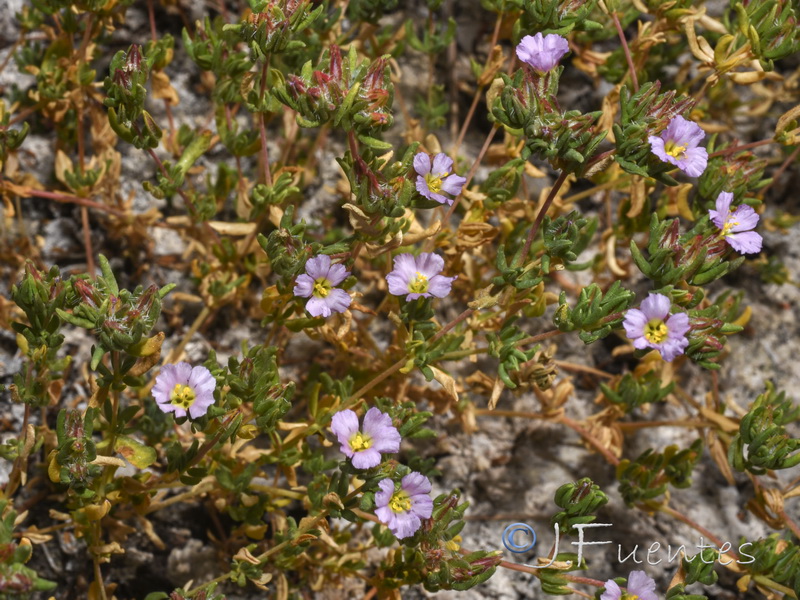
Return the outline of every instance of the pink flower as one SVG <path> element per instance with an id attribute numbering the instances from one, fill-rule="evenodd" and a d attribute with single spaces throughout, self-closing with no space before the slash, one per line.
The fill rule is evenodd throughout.
<path id="1" fill-rule="evenodd" d="M 421 152 L 415 155 L 413 163 L 418 176 L 416 182 L 416 189 L 423 196 L 443 204 L 453 205 L 453 200 L 439 193 L 443 191 L 455 197 L 460 194 L 463 186 L 466 182 L 466 178 L 452 174 L 453 160 L 443 153 L 436 154 L 432 163 L 429 155 Z"/>
<path id="2" fill-rule="evenodd" d="M 689 318 L 686 313 L 677 313 L 670 316 L 671 303 L 668 297 L 661 294 L 651 293 L 641 304 L 641 309 L 631 309 L 627 311 L 623 323 L 628 338 L 632 340 L 635 348 L 640 349 L 650 348 L 658 350 L 665 361 L 670 362 L 684 352 L 689 343 L 686 333 L 690 330 Z"/>
<path id="3" fill-rule="evenodd" d="M 544 36 L 540 32 L 534 36 L 526 35 L 517 46 L 516 53 L 519 59 L 529 65 L 536 71 L 540 73 L 545 73 L 553 69 L 564 55 L 570 50 L 566 38 L 556 34 L 548 34 Z"/>
<path id="4" fill-rule="evenodd" d="M 203 416 L 214 402 L 213 392 L 216 386 L 216 381 L 208 369 L 202 366 L 192 367 L 188 362 L 180 362 L 174 365 L 170 364 L 164 365 L 156 379 L 152 392 L 159 408 L 165 413 L 174 412 L 176 417 L 185 417 L 188 411 L 191 418 L 195 419 Z"/>
<path id="5" fill-rule="evenodd" d="M 699 177 L 704 171 L 707 165 L 708 155 L 707 150 L 698 146 L 705 136 L 703 130 L 696 123 L 687 120 L 680 116 L 676 116 L 669 123 L 666 129 L 658 136 L 652 136 L 648 137 L 652 153 L 663 161 L 674 165 L 692 177 Z"/>
<path id="6" fill-rule="evenodd" d="M 727 192 L 721 192 L 716 201 L 716 210 L 709 210 L 709 214 L 712 221 L 721 231 L 721 235 L 729 245 L 742 254 L 749 254 L 761 252 L 763 238 L 753 230 L 759 221 L 759 216 L 750 206 L 741 205 L 731 214 L 730 207 L 734 194 Z"/>
<path id="7" fill-rule="evenodd" d="M 340 449 L 352 462 L 353 466 L 359 469 L 367 469 L 378 465 L 381 461 L 381 453 L 399 453 L 401 437 L 398 431 L 392 424 L 391 416 L 372 406 L 365 415 L 362 427 L 359 431 L 359 422 L 355 412 L 348 409 L 337 412 L 332 418 L 331 428 L 341 445 Z"/>
<path id="8" fill-rule="evenodd" d="M 394 257 L 394 269 L 386 277 L 391 294 L 401 296 L 406 294 L 406 300 L 410 301 L 420 297 L 432 297 L 443 298 L 449 294 L 452 283 L 457 277 L 447 277 L 439 274 L 444 267 L 444 260 L 439 256 L 433 253 L 421 253 L 417 258 L 407 252 Z"/>
<path id="9" fill-rule="evenodd" d="M 421 526 L 421 519 L 428 519 L 432 514 L 433 502 L 429 494 L 432 488 L 431 484 L 427 477 L 418 472 L 411 472 L 402 479 L 400 486 L 397 490 L 394 482 L 390 479 L 383 479 L 378 484 L 380 489 L 375 496 L 376 509 L 375 514 L 392 532 L 399 540 L 413 535 Z"/>
<path id="10" fill-rule="evenodd" d="M 307 272 L 298 276 L 293 290 L 294 296 L 310 298 L 306 305 L 306 310 L 314 317 L 322 316 L 326 318 L 334 312 L 342 313 L 348 308 L 351 302 L 351 297 L 346 291 L 336 288 L 349 274 L 343 265 L 339 264 L 332 265 L 330 257 L 326 255 L 320 255 L 308 260 L 305 266 Z"/>
<path id="11" fill-rule="evenodd" d="M 655 581 L 651 578 L 643 571 L 632 571 L 629 575 L 625 594 L 614 580 L 608 580 L 605 584 L 605 592 L 601 595 L 600 600 L 658 600 L 655 590 Z"/>

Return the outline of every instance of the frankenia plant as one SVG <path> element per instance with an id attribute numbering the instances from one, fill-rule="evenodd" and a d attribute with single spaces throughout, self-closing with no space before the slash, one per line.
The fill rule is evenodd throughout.
<path id="1" fill-rule="evenodd" d="M 422 253 L 416 257 L 411 254 L 404 253 L 394 257 L 394 269 L 386 277 L 390 294 L 404 296 L 408 302 L 421 297 L 426 298 L 434 297 L 439 298 L 444 298 L 450 293 L 452 282 L 457 278 L 444 276 L 440 274 L 444 267 L 444 260 L 439 256 L 433 253 Z"/>
<path id="2" fill-rule="evenodd" d="M 216 385 L 216 381 L 207 368 L 203 366 L 192 367 L 189 363 L 181 362 L 174 365 L 165 365 L 157 377 L 153 391 L 153 395 L 160 409 L 166 413 L 172 412 L 177 417 L 184 417 L 188 414 L 193 419 L 203 416 L 214 402 L 214 392 Z"/>
<path id="3" fill-rule="evenodd" d="M 762 248 L 762 237 L 754 231 L 760 217 L 751 206 L 741 205 L 731 212 L 730 207 L 733 200 L 733 194 L 728 192 L 721 192 L 716 201 L 716 209 L 709 210 L 709 215 L 713 223 L 719 228 L 721 237 L 735 250 L 743 254 L 759 253 Z"/>
<path id="4" fill-rule="evenodd" d="M 431 518 L 433 510 L 433 502 L 429 495 L 432 488 L 431 484 L 427 477 L 418 472 L 412 472 L 403 477 L 398 486 L 392 479 L 383 479 L 378 484 L 380 490 L 375 496 L 376 509 L 375 514 L 392 532 L 399 539 L 410 537 L 420 528 L 423 519 Z"/>
<path id="5" fill-rule="evenodd" d="M 293 291 L 294 295 L 298 297 L 310 298 L 306 305 L 306 310 L 314 317 L 328 317 L 335 312 L 342 313 L 350 306 L 351 298 L 347 292 L 336 287 L 344 281 L 349 275 L 343 264 L 331 264 L 331 258 L 325 254 L 307 260 L 305 273 L 298 276 Z"/>
<path id="6" fill-rule="evenodd" d="M 641 309 L 631 309 L 627 311 L 623 324 L 626 334 L 633 342 L 634 347 L 641 350 L 648 348 L 658 350 L 664 360 L 670 362 L 683 353 L 690 342 L 686 336 L 690 328 L 689 317 L 684 311 L 670 314 L 671 304 L 669 297 L 656 293 L 651 293 L 641 304 Z"/>
<path id="7" fill-rule="evenodd" d="M 453 173 L 453 159 L 442 153 L 437 154 L 432 161 L 429 155 L 425 153 L 418 153 L 414 158 L 414 167 L 417 174 L 416 183 L 416 189 L 424 197 L 443 204 L 452 205 L 454 200 L 442 194 L 444 192 L 454 197 L 460 194 L 467 179 Z"/>
<path id="8" fill-rule="evenodd" d="M 361 428 L 359 428 L 358 417 L 354 411 L 346 409 L 335 414 L 332 418 L 331 429 L 341 445 L 340 449 L 343 454 L 351 459 L 353 466 L 359 469 L 366 469 L 374 467 L 380 464 L 382 454 L 399 452 L 401 437 L 397 430 L 392 424 L 392 419 L 388 414 L 381 412 L 377 407 L 372 407 L 366 412 Z"/>
<path id="9" fill-rule="evenodd" d="M 691 177 L 698 177 L 704 173 L 708 159 L 708 153 L 706 149 L 699 146 L 706 134 L 696 123 L 689 121 L 678 115 L 671 120 L 665 130 L 657 136 L 649 136 L 649 142 L 653 153 L 661 160 L 676 166 Z"/>
<path id="10" fill-rule="evenodd" d="M 725 396 L 747 394 L 734 377 L 707 378 L 704 369 L 721 369 L 752 313 L 740 284 L 757 268 L 765 279 L 791 278 L 779 255 L 765 250 L 757 226 L 786 231 L 796 219 L 774 204 L 787 170 L 795 168 L 800 135 L 791 67 L 779 62 L 800 49 L 796 7 L 772 0 L 730 0 L 719 19 L 701 1 L 481 0 L 474 18 L 490 17 L 470 52 L 454 19 L 441 19 L 448 5 L 427 0 L 421 13 L 396 0 L 252 0 L 226 4 L 184 30 L 180 46 L 162 32 L 156 9 L 175 2 L 147 2 L 150 40 L 117 52 L 109 45 L 131 2 L 37 0 L 22 7 L 13 58 L 0 65 L 4 79 L 15 68 L 33 78 L 3 87 L 0 102 L 0 188 L 4 213 L 24 224 L 35 202 L 73 205 L 80 211 L 86 267 L 37 243 L 42 230 L 2 232 L 0 269 L 7 280 L 25 274 L 0 305 L 0 329 L 10 324 L 22 364 L 7 390 L 22 405 L 20 434 L 2 437 L 0 456 L 9 462 L 0 505 L 0 593 L 22 598 L 54 587 L 44 562 L 25 564 L 34 549 L 67 530 L 82 540 L 93 581 L 84 585 L 65 569 L 57 586 L 101 600 L 136 592 L 114 587 L 130 554 L 144 542 L 159 546 L 164 508 L 195 504 L 191 514 L 211 513 L 219 571 L 192 589 L 142 591 L 147 600 L 220 599 L 232 584 L 259 594 L 308 597 L 354 580 L 364 597 L 397 597 L 416 584 L 431 592 L 475 588 L 508 563 L 483 528 L 477 537 L 460 490 L 430 495 L 453 479 L 436 451 L 416 447 L 419 438 L 475 433 L 491 418 L 543 418 L 600 453 L 630 512 L 660 513 L 708 534 L 673 505 L 667 488 L 688 488 L 699 460 L 729 480 L 733 468 L 750 476 L 748 509 L 771 528 L 797 532 L 790 488 L 774 489 L 773 472 L 798 466 L 800 441 L 791 436 L 800 408 L 770 384 L 742 416 Z M 528 570 L 545 595 L 571 595 L 574 583 L 595 585 L 599 600 L 702 600 L 684 587 L 717 582 L 713 548 L 682 564 L 674 585 L 662 595 L 642 570 L 605 582 L 594 578 L 595 559 L 558 551 L 549 567 Z M 751 541 L 755 562 L 737 567 L 731 593 L 800 594 L 800 566 L 795 538 L 780 534 Z M 560 535 L 574 536 L 611 500 L 592 480 L 578 476 L 555 493 L 550 518 Z M 665 447 L 643 406 L 668 402 L 686 412 L 694 441 Z M 141 185 L 157 203 L 144 213 L 120 195 L 131 186 L 121 174 L 130 160 L 155 174 Z M 58 150 L 51 173 L 29 167 L 43 140 Z M 184 253 L 159 246 L 153 266 L 154 235 L 166 229 L 187 246 Z M 608 340 L 566 363 L 564 335 L 589 345 Z M 195 85 L 170 80 L 168 65 L 178 57 Z M 500 456 L 489 458 L 493 477 L 518 478 Z M 40 272 L 33 264 L 69 259 L 70 269 Z M 561 85 L 591 80 L 579 101 Z M 741 128 L 743 121 L 767 127 L 767 140 L 749 140 L 759 127 Z M 575 386 L 596 394 L 599 407 L 585 403 Z M 513 400 L 536 405 L 525 412 L 508 410 Z M 129 532 L 132 517 L 150 542 Z M 635 290 L 654 290 L 635 308 Z M 167 267 L 176 284 L 157 286 Z M 722 278 L 748 263 L 738 278 Z M 90 342 L 75 343 L 75 328 Z M 241 330 L 241 350 L 230 347 Z"/>

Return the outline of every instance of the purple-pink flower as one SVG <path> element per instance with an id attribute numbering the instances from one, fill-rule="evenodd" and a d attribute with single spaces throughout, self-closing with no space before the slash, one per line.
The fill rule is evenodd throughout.
<path id="1" fill-rule="evenodd" d="M 432 514 L 433 502 L 429 494 L 432 487 L 428 478 L 418 472 L 411 472 L 402 479 L 399 489 L 396 489 L 395 483 L 390 479 L 383 479 L 378 484 L 380 489 L 375 496 L 376 509 L 375 513 L 379 520 L 386 525 L 399 540 L 413 535 L 421 526 L 421 519 L 428 519 Z"/>
<path id="2" fill-rule="evenodd" d="M 452 174 L 453 160 L 443 153 L 436 154 L 432 163 L 429 154 L 421 152 L 415 155 L 413 163 L 417 174 L 416 187 L 417 191 L 423 196 L 443 204 L 453 205 L 453 199 L 447 197 L 439 192 L 445 192 L 455 197 L 460 194 L 463 186 L 466 182 L 466 178 Z"/>
<path id="3" fill-rule="evenodd" d="M 433 253 L 421 253 L 417 258 L 407 252 L 394 257 L 394 269 L 386 277 L 391 295 L 405 296 L 408 301 L 421 297 L 432 297 L 443 298 L 449 294 L 452 283 L 457 277 L 447 277 L 439 274 L 444 267 L 444 260 L 439 256 Z"/>
<path id="4" fill-rule="evenodd" d="M 655 581 L 651 578 L 643 571 L 632 571 L 628 578 L 626 590 L 624 594 L 618 584 L 612 580 L 608 580 L 605 584 L 605 592 L 601 595 L 600 600 L 658 600 L 655 590 Z"/>
<path id="5" fill-rule="evenodd" d="M 359 429 L 358 417 L 354 411 L 347 409 L 337 412 L 332 418 L 331 428 L 341 445 L 340 451 L 352 460 L 353 466 L 359 469 L 367 469 L 378 465 L 381 461 L 381 453 L 399 453 L 401 437 L 398 431 L 392 424 L 391 416 L 372 406 L 364 416 L 363 426 Z"/>
<path id="6" fill-rule="evenodd" d="M 676 166 L 691 177 L 699 177 L 705 170 L 708 159 L 708 154 L 705 148 L 697 147 L 704 138 L 705 134 L 699 125 L 680 116 L 676 116 L 669 123 L 665 130 L 658 136 L 650 136 L 649 141 L 652 152 L 660 159 Z"/>
<path id="7" fill-rule="evenodd" d="M 727 192 L 721 192 L 716 201 L 716 210 L 709 210 L 709 214 L 712 221 L 721 231 L 720 236 L 724 237 L 725 241 L 737 251 L 743 254 L 759 253 L 762 248 L 762 237 L 753 230 L 759 221 L 759 216 L 750 206 L 741 205 L 731 214 L 730 207 L 734 194 Z"/>
<path id="8" fill-rule="evenodd" d="M 330 257 L 326 255 L 320 255 L 308 260 L 305 265 L 306 273 L 298 276 L 293 290 L 294 296 L 310 298 L 306 305 L 306 310 L 314 317 L 322 316 L 326 318 L 334 312 L 342 313 L 348 308 L 351 302 L 351 297 L 346 291 L 336 288 L 349 274 L 343 265 L 339 264 L 332 265 Z"/>
<path id="9" fill-rule="evenodd" d="M 213 393 L 217 382 L 208 369 L 202 366 L 192 367 L 188 362 L 180 362 L 176 364 L 165 364 L 156 379 L 152 392 L 159 408 L 165 413 L 174 412 L 176 417 L 185 417 L 188 411 L 191 418 L 195 419 L 204 416 L 214 401 Z"/>
<path id="10" fill-rule="evenodd" d="M 519 59 L 529 65 L 536 71 L 540 73 L 545 73 L 553 69 L 564 55 L 570 50 L 566 38 L 556 34 L 548 34 L 544 36 L 540 32 L 534 36 L 526 35 L 517 46 L 516 53 Z"/>
<path id="11" fill-rule="evenodd" d="M 632 340 L 635 348 L 640 349 L 650 348 L 658 350 L 665 361 L 670 362 L 684 352 L 689 343 L 686 333 L 690 330 L 689 318 L 686 313 L 677 313 L 670 316 L 671 301 L 666 295 L 651 293 L 641 304 L 641 309 L 631 309 L 627 311 L 623 323 L 628 338 Z"/>

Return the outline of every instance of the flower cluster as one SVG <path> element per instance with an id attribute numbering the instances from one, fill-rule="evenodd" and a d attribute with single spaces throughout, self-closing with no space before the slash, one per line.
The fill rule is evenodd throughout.
<path id="1" fill-rule="evenodd" d="M 431 297 L 444 298 L 450 293 L 452 283 L 457 277 L 448 277 L 440 274 L 444 267 L 444 259 L 433 253 L 422 253 L 416 257 L 409 253 L 404 253 L 394 257 L 394 269 L 386 277 L 391 295 L 405 296 L 408 301 L 421 297 Z M 313 316 L 329 317 L 333 312 L 344 312 L 351 304 L 351 296 L 345 291 L 335 287 L 351 274 L 340 264 L 332 265 L 330 257 L 323 255 L 307 260 L 305 274 L 298 275 L 293 292 L 295 296 L 310 298 L 306 305 L 306 310 Z"/>
<path id="2" fill-rule="evenodd" d="M 391 416 L 372 406 L 366 413 L 360 429 L 357 414 L 349 408 L 338 412 L 332 417 L 331 430 L 340 442 L 340 451 L 351 460 L 354 467 L 360 469 L 366 469 L 378 466 L 381 462 L 381 454 L 399 452 L 401 437 L 398 431 L 392 424 Z M 376 516 L 400 539 L 413 535 L 421 525 L 421 519 L 430 518 L 434 504 L 430 498 L 431 484 L 427 477 L 418 472 L 412 472 L 402 478 L 399 488 L 391 478 L 385 478 L 378 482 L 379 491 L 375 494 Z"/>
<path id="3" fill-rule="evenodd" d="M 341 444 L 340 448 L 341 452 L 351 459 L 353 466 L 360 469 L 365 469 L 377 466 L 381 461 L 381 453 L 395 453 L 399 451 L 401 438 L 399 433 L 392 423 L 391 417 L 372 406 L 365 415 L 362 428 L 360 430 L 357 414 L 353 411 L 348 409 L 340 411 L 333 416 L 331 428 Z"/>
<path id="4" fill-rule="evenodd" d="M 689 318 L 686 313 L 676 313 L 670 316 L 671 303 L 668 297 L 661 294 L 652 293 L 641 304 L 641 309 L 631 309 L 627 311 L 623 324 L 626 334 L 633 342 L 634 347 L 638 349 L 650 348 L 658 350 L 664 360 L 670 362 L 684 352 L 689 343 L 686 335 L 690 328 Z"/>
<path id="5" fill-rule="evenodd" d="M 350 306 L 351 298 L 347 292 L 336 287 L 350 274 L 342 264 L 331 264 L 330 256 L 320 255 L 310 259 L 306 263 L 306 273 L 298 276 L 293 290 L 294 296 L 310 298 L 306 305 L 306 310 L 314 317 L 321 316 L 327 318 L 334 312 L 343 312 Z"/>
<path id="6" fill-rule="evenodd" d="M 376 509 L 375 514 L 393 533 L 399 540 L 413 535 L 421 526 L 421 519 L 431 518 L 433 507 L 433 502 L 429 495 L 432 487 L 428 478 L 418 472 L 412 472 L 402 478 L 398 488 L 393 480 L 388 478 L 381 480 L 378 484 L 380 491 L 375 494 Z"/>
<path id="7" fill-rule="evenodd" d="M 735 250 L 743 254 L 757 253 L 761 251 L 762 245 L 762 237 L 753 230 L 759 221 L 759 216 L 751 207 L 744 205 L 737 207 L 735 211 L 731 212 L 730 207 L 734 194 L 722 191 L 716 201 L 716 210 L 710 210 L 709 215 L 712 221 L 720 230 L 720 236 Z"/>
<path id="8" fill-rule="evenodd" d="M 699 177 L 704 171 L 707 165 L 708 153 L 705 148 L 699 147 L 699 143 L 704 139 L 705 133 L 696 123 L 687 120 L 680 116 L 675 116 L 669 123 L 665 130 L 658 136 L 650 136 L 649 141 L 652 152 L 663 161 L 674 165 L 691 177 Z"/>
<path id="9" fill-rule="evenodd" d="M 535 36 L 525 35 L 516 48 L 516 55 L 523 62 L 529 65 L 535 71 L 542 74 L 551 71 L 569 50 L 569 44 L 565 38 L 556 34 L 549 34 L 545 36 L 538 32 Z"/>
<path id="10" fill-rule="evenodd" d="M 194 419 L 204 416 L 214 401 L 213 393 L 216 386 L 216 381 L 208 369 L 202 366 L 192 367 L 188 362 L 180 362 L 174 365 L 170 364 L 164 365 L 156 379 L 152 392 L 159 408 L 165 413 L 174 412 L 176 417 L 185 417 L 187 413 Z"/>
<path id="11" fill-rule="evenodd" d="M 414 158 L 413 164 L 417 173 L 416 188 L 419 193 L 426 198 L 433 200 L 442 204 L 452 205 L 454 200 L 445 196 L 440 192 L 445 192 L 455 197 L 460 194 L 463 186 L 466 182 L 465 178 L 452 173 L 453 165 L 453 160 L 443 153 L 439 153 L 434 157 L 432 163 L 429 155 L 425 153 L 418 153 Z"/>
<path id="12" fill-rule="evenodd" d="M 632 571 L 628 578 L 626 591 L 623 593 L 620 587 L 615 581 L 611 580 L 606 581 L 605 586 L 605 590 L 599 600 L 658 600 L 655 590 L 655 581 L 651 578 L 643 571 Z"/>
<path id="13" fill-rule="evenodd" d="M 406 295 L 406 300 L 410 301 L 420 297 L 432 297 L 443 298 L 449 294 L 452 283 L 457 277 L 447 277 L 440 274 L 444 267 L 444 260 L 439 256 L 433 253 L 421 253 L 417 258 L 407 252 L 394 257 L 394 269 L 386 277 L 391 294 L 401 296 Z"/>

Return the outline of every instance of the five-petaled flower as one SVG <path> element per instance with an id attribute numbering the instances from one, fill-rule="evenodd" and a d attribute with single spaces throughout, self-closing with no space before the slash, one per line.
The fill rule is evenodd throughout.
<path id="1" fill-rule="evenodd" d="M 354 411 L 347 409 L 337 412 L 332 418 L 331 428 L 341 445 L 341 452 L 351 459 L 354 467 L 361 469 L 371 468 L 381 463 L 381 453 L 395 453 L 399 451 L 401 437 L 398 431 L 392 424 L 391 416 L 372 406 L 365 415 L 362 428 L 360 429 L 357 415 Z"/>
<path id="2" fill-rule="evenodd" d="M 433 253 L 421 253 L 417 258 L 407 252 L 394 257 L 394 269 L 386 277 L 391 294 L 401 296 L 406 294 L 406 300 L 410 301 L 420 297 L 432 297 L 443 298 L 449 294 L 452 283 L 457 277 L 447 277 L 439 274 L 444 267 L 444 260 L 439 256 Z"/>
<path id="3" fill-rule="evenodd" d="M 539 32 L 535 36 L 525 35 L 516 48 L 516 53 L 519 59 L 530 66 L 539 73 L 546 73 L 553 69 L 564 55 L 569 51 L 569 45 L 565 38 L 557 34 L 548 34 L 544 36 Z"/>
<path id="4" fill-rule="evenodd" d="M 415 155 L 413 163 L 415 170 L 418 175 L 416 182 L 416 189 L 422 196 L 440 203 L 452 205 L 454 200 L 439 193 L 443 191 L 457 197 L 461 192 L 463 185 L 467 182 L 465 178 L 452 173 L 453 160 L 443 153 L 436 154 L 432 163 L 429 154 L 421 152 Z"/>
<path id="5" fill-rule="evenodd" d="M 174 412 L 176 417 L 185 417 L 188 411 L 191 418 L 195 419 L 204 416 L 214 401 L 213 393 L 217 382 L 208 369 L 202 366 L 192 367 L 188 362 L 180 362 L 176 364 L 164 365 L 156 379 L 152 392 L 159 408 L 165 413 Z"/>
<path id="6" fill-rule="evenodd" d="M 707 150 L 697 146 L 704 139 L 705 134 L 699 125 L 680 116 L 676 116 L 669 123 L 665 130 L 658 136 L 650 136 L 649 141 L 652 153 L 662 160 L 676 166 L 691 177 L 700 177 L 707 166 L 708 156 Z"/>
<path id="7" fill-rule="evenodd" d="M 655 590 L 655 581 L 651 578 L 643 571 L 632 571 L 628 578 L 626 590 L 624 594 L 618 584 L 612 580 L 605 581 L 605 592 L 601 595 L 600 600 L 658 600 Z"/>
<path id="8" fill-rule="evenodd" d="M 421 526 L 421 519 L 427 519 L 432 515 L 433 502 L 429 495 L 432 486 L 428 478 L 418 472 L 412 472 L 402 478 L 399 489 L 396 489 L 395 483 L 390 479 L 383 479 L 378 484 L 380 489 L 375 496 L 376 509 L 375 513 L 379 520 L 386 525 L 399 540 L 413 535 Z"/>
<path id="9" fill-rule="evenodd" d="M 330 257 L 326 255 L 320 255 L 310 259 L 306 263 L 306 273 L 298 276 L 293 291 L 294 295 L 300 297 L 311 298 L 306 304 L 306 310 L 314 317 L 322 316 L 327 318 L 334 312 L 342 313 L 348 308 L 351 302 L 351 297 L 346 291 L 336 288 L 349 274 L 343 265 L 339 264 L 332 265 Z"/>
<path id="10" fill-rule="evenodd" d="M 734 194 L 727 192 L 721 192 L 716 201 L 716 210 L 709 210 L 709 215 L 712 221 L 721 231 L 720 236 L 724 238 L 727 243 L 737 251 L 743 254 L 759 253 L 762 247 L 762 237 L 753 230 L 759 221 L 759 216 L 750 206 L 740 205 L 731 214 L 730 207 Z"/>
<path id="11" fill-rule="evenodd" d="M 664 360 L 670 362 L 684 352 L 689 343 L 686 333 L 690 330 L 689 318 L 686 313 L 677 313 L 670 316 L 671 301 L 666 295 L 651 293 L 641 304 L 641 309 L 631 309 L 627 311 L 623 324 L 627 337 L 632 340 L 635 348 L 640 349 L 650 348 L 658 350 Z"/>

